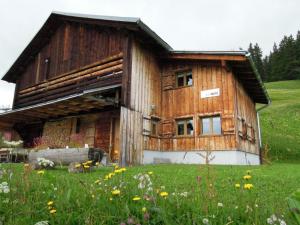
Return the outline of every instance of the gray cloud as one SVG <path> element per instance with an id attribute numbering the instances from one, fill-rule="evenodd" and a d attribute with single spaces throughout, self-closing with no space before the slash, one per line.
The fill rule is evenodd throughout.
<path id="1" fill-rule="evenodd" d="M 2 77 L 42 25 L 52 11 L 62 11 L 103 15 L 126 16 L 141 17 L 143 21 L 175 49 L 186 50 L 237 50 L 241 47 L 246 49 L 250 42 L 258 42 L 266 54 L 272 49 L 273 42 L 279 42 L 284 35 L 295 34 L 300 27 L 299 0 L 226 0 L 188 0 L 182 1 L 160 0 L 81 0 L 53 0 L 49 1 L 31 0 L 1 0 L 0 5 L 0 24 L 2 31 L 0 35 L 0 77 Z M 0 104 L 11 104 L 13 93 L 13 85 L 9 85 L 5 82 L 0 81 Z"/>

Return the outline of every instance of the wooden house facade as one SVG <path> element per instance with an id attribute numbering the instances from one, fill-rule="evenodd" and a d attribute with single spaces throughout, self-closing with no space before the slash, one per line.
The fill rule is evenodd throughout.
<path id="1" fill-rule="evenodd" d="M 248 52 L 240 51 L 233 52 L 179 51 L 174 50 L 138 18 L 126 18 L 83 15 L 53 12 L 49 18 L 2 79 L 16 84 L 15 94 L 12 111 L 0 114 L 0 126 L 3 130 L 14 129 L 24 141 L 25 148 L 43 144 L 51 148 L 73 145 L 82 145 L 100 148 L 107 152 L 111 160 L 126 164 L 170 163 L 200 163 L 205 160 L 197 153 L 204 154 L 211 152 L 213 156 L 212 163 L 223 164 L 259 164 L 260 145 L 260 131 L 257 116 L 256 103 L 269 104 L 270 100 Z"/>

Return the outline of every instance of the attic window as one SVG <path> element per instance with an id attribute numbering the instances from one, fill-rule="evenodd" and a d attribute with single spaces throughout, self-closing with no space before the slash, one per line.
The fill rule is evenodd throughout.
<path id="1" fill-rule="evenodd" d="M 176 75 L 176 85 L 177 87 L 181 87 L 192 86 L 193 82 L 192 71 L 190 70 L 188 71 L 178 72 Z"/>
<path id="2" fill-rule="evenodd" d="M 44 60 L 44 65 L 45 71 L 44 69 L 45 75 L 46 76 L 44 76 L 46 80 L 49 78 L 50 68 L 50 57 L 49 57 Z"/>

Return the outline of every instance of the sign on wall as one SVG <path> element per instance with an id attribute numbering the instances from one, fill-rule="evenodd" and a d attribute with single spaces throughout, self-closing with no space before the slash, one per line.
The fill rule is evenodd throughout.
<path id="1" fill-rule="evenodd" d="M 201 91 L 201 98 L 206 98 L 219 96 L 220 94 L 220 88 L 215 88 L 217 89 L 212 89 Z"/>

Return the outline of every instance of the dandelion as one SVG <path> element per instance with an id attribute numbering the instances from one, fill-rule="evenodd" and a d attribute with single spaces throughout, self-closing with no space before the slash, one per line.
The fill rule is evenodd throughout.
<path id="1" fill-rule="evenodd" d="M 240 184 L 238 183 L 236 184 L 235 185 L 236 188 L 240 188 Z"/>
<path id="2" fill-rule="evenodd" d="M 47 204 L 49 206 L 51 206 L 55 203 L 53 201 L 49 201 Z"/>
<path id="3" fill-rule="evenodd" d="M 167 197 L 168 196 L 168 192 L 161 192 L 160 195 L 162 197 Z"/>
<path id="4" fill-rule="evenodd" d="M 251 184 L 244 184 L 244 189 L 249 190 L 253 188 L 253 185 Z"/>
<path id="5" fill-rule="evenodd" d="M 75 168 L 80 168 L 81 166 L 81 164 L 77 164 L 76 163 Z"/>
<path id="6" fill-rule="evenodd" d="M 36 174 L 43 175 L 44 175 L 45 171 L 41 170 L 36 172 L 38 173 Z"/>
<path id="7" fill-rule="evenodd" d="M 124 172 L 126 171 L 126 167 L 125 169 L 124 167 L 120 169 L 123 173 Z"/>
<path id="8" fill-rule="evenodd" d="M 94 161 L 90 160 L 85 163 L 90 164 Z"/>
<path id="9" fill-rule="evenodd" d="M 86 165 L 84 165 L 85 170 L 86 169 L 90 168 L 90 166 Z"/>
<path id="10" fill-rule="evenodd" d="M 154 173 L 151 171 L 149 171 L 148 174 L 151 175 Z"/>
<path id="11" fill-rule="evenodd" d="M 116 189 L 117 190 L 113 190 L 112 193 L 111 191 L 112 195 L 120 195 L 120 190 Z"/>
<path id="12" fill-rule="evenodd" d="M 246 175 L 242 178 L 245 180 L 247 180 L 251 179 L 251 176 L 250 175 Z"/>
<path id="13" fill-rule="evenodd" d="M 118 169 L 113 172 L 117 173 L 122 173 L 122 170 L 120 169 Z"/>
<path id="14" fill-rule="evenodd" d="M 52 214 L 54 214 L 58 211 L 55 209 L 53 209 L 49 211 L 51 215 Z"/>
<path id="15" fill-rule="evenodd" d="M 147 210 L 146 206 L 145 208 L 144 206 L 142 209 L 142 212 L 146 212 Z"/>
<path id="16" fill-rule="evenodd" d="M 223 203 L 220 203 L 220 202 L 216 205 L 219 207 L 223 207 Z"/>
<path id="17" fill-rule="evenodd" d="M 135 197 L 134 196 L 132 200 L 134 201 L 138 201 L 142 199 L 141 198 L 137 196 L 136 196 Z"/>
<path id="18" fill-rule="evenodd" d="M 206 218 L 205 218 L 202 220 L 203 224 L 208 225 L 209 224 L 209 220 Z"/>

